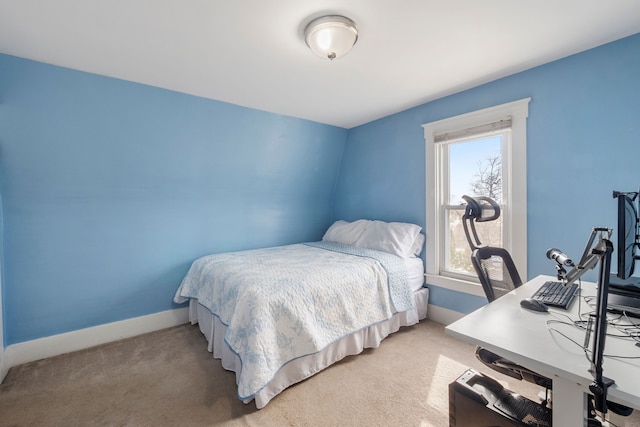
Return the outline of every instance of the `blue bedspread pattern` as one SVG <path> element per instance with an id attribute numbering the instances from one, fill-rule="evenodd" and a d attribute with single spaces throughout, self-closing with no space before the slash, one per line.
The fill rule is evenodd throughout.
<path id="1" fill-rule="evenodd" d="M 407 296 L 398 289 L 407 279 L 397 270 L 401 264 L 389 260 L 378 260 L 378 251 L 365 250 L 357 254 L 359 262 L 353 263 L 354 254 L 346 254 L 340 244 L 326 245 L 296 244 L 285 246 L 206 256 L 195 261 L 177 291 L 173 301 L 181 303 L 193 298 L 206 307 L 227 326 L 225 342 L 240 358 L 242 367 L 238 382 L 238 395 L 241 400 L 250 399 L 265 386 L 282 366 L 293 359 L 320 351 L 333 342 L 356 331 L 389 318 L 396 312 L 415 307 L 409 287 L 405 285 Z M 387 277 L 394 277 L 392 286 Z"/>

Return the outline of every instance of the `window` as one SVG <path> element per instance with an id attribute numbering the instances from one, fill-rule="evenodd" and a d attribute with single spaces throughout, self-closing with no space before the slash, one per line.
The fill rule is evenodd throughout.
<path id="1" fill-rule="evenodd" d="M 526 121 L 530 98 L 423 125 L 426 144 L 426 208 L 427 240 L 426 263 L 427 283 L 477 295 L 484 296 L 470 261 L 470 251 L 463 231 L 461 219 L 464 209 L 462 194 L 490 196 L 501 205 L 502 214 L 499 220 L 476 225 L 483 243 L 505 247 L 510 251 L 521 276 L 526 279 Z"/>

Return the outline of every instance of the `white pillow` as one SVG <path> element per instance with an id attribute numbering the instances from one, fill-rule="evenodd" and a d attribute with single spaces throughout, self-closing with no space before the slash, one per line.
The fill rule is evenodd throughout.
<path id="1" fill-rule="evenodd" d="M 352 245 L 357 241 L 365 230 L 368 222 L 367 220 L 360 220 L 352 222 L 342 221 L 344 220 L 338 220 L 331 225 L 322 238 L 323 241 L 328 241 Z"/>
<path id="2" fill-rule="evenodd" d="M 381 221 L 369 221 L 365 230 L 355 243 L 355 246 L 383 251 L 405 258 L 413 257 L 415 253 L 414 244 L 421 230 L 420 226 L 414 224 L 394 222 L 388 223 Z"/>
<path id="3" fill-rule="evenodd" d="M 424 246 L 425 240 L 425 235 L 421 233 L 419 233 L 416 238 L 413 245 L 411 250 L 413 254 L 418 258 L 421 254 L 422 250 Z"/>

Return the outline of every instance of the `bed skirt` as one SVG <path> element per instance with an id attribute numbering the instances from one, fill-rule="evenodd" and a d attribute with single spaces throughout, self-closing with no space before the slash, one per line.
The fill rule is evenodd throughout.
<path id="1" fill-rule="evenodd" d="M 413 325 L 426 318 L 429 292 L 428 288 L 424 287 L 414 293 L 416 309 L 396 314 L 390 319 L 357 331 L 329 345 L 322 351 L 292 360 L 282 366 L 269 383 L 251 398 L 244 400 L 244 404 L 255 400 L 256 408 L 261 409 L 274 397 L 288 387 L 313 375 L 347 356 L 358 354 L 367 348 L 374 348 L 379 346 L 382 340 L 392 333 L 398 331 L 400 327 Z M 224 341 L 226 326 L 205 307 L 199 304 L 196 299 L 191 299 L 189 307 L 189 319 L 192 324 L 198 323 L 200 329 L 208 343 L 208 351 L 212 353 L 214 358 L 220 359 L 224 369 L 236 372 L 236 384 L 240 376 L 241 363 L 239 357 L 228 347 Z"/>

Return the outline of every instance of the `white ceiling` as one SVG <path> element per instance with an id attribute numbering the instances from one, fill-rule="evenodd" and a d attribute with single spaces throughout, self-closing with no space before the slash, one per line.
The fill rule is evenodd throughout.
<path id="1" fill-rule="evenodd" d="M 348 128 L 514 73 L 640 32 L 640 0 L 226 0 L 0 0 L 0 52 L 70 68 L 146 84 L 268 111 Z M 324 60 L 313 55 L 304 44 L 303 29 L 310 20 L 325 14 L 342 14 L 354 20 L 359 28 L 359 40 L 349 55 L 334 61 Z"/>

